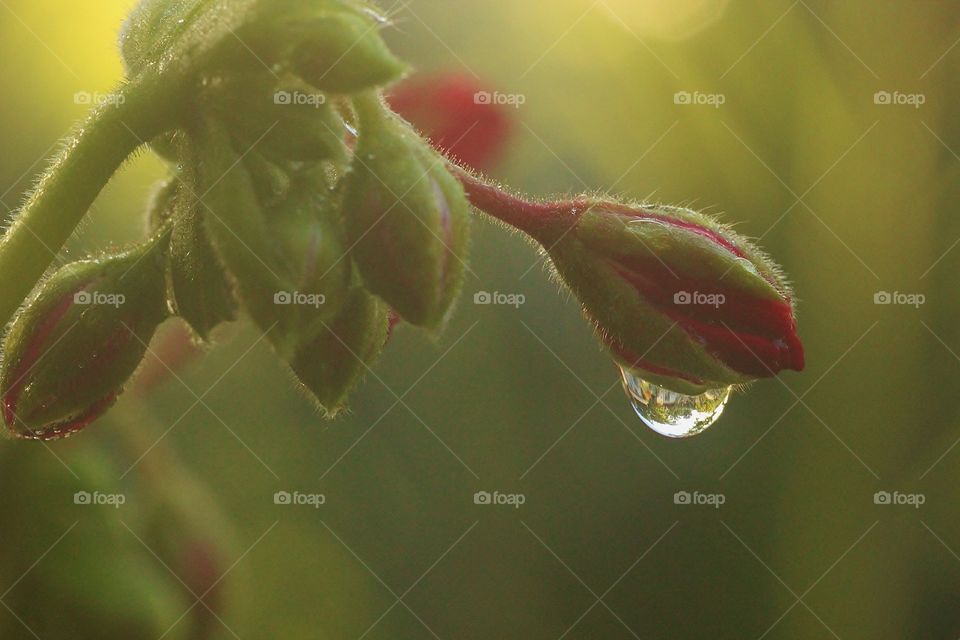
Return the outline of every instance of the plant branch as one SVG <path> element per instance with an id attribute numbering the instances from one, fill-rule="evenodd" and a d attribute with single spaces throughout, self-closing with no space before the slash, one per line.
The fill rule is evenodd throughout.
<path id="1" fill-rule="evenodd" d="M 556 201 L 538 202 L 525 199 L 481 178 L 463 167 L 451 162 L 448 169 L 461 182 L 468 199 L 475 208 L 527 234 L 543 244 L 548 244 L 558 236 L 562 235 L 575 224 L 578 216 L 588 206 L 585 200 Z"/>
<path id="2" fill-rule="evenodd" d="M 144 78 L 119 89 L 109 101 L 97 108 L 64 144 L 63 148 L 0 240 L 0 327 L 5 325 L 53 261 L 105 185 L 127 157 L 145 142 L 176 125 L 171 96 L 159 83 Z"/>

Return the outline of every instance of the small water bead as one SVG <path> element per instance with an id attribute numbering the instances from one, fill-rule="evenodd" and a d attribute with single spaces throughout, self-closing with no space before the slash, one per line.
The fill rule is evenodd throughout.
<path id="1" fill-rule="evenodd" d="M 693 396 L 678 393 L 644 380 L 628 369 L 621 368 L 624 388 L 634 410 L 644 423 L 655 432 L 671 438 L 685 438 L 699 434 L 717 421 L 723 412 L 730 395 L 731 387 L 711 390 L 699 395 Z"/>

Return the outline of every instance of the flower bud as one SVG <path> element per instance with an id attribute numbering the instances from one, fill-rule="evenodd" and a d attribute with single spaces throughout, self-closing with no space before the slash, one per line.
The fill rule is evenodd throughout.
<path id="1" fill-rule="evenodd" d="M 0 375 L 3 419 L 10 433 L 19 438 L 44 440 L 67 436 L 83 428 L 100 416 L 114 403 L 123 386 L 142 360 L 155 329 L 166 317 L 163 266 L 166 238 L 161 236 L 129 251 L 106 258 L 75 263 L 62 268 L 51 277 L 13 323 L 4 342 L 4 360 Z"/>
<path id="2" fill-rule="evenodd" d="M 803 370 L 804 350 L 797 334 L 792 295 L 777 267 L 749 242 L 704 215 L 677 207 L 635 207 L 613 202 L 583 200 L 574 223 L 550 242 L 548 251 L 561 278 L 571 287 L 617 361 L 642 377 L 677 392 L 691 394 L 771 376 L 784 369 Z"/>
<path id="3" fill-rule="evenodd" d="M 388 49 L 378 30 L 387 21 L 361 0 L 236 0 L 217 2 L 205 0 L 142 0 L 131 13 L 121 32 L 120 45 L 128 80 L 154 71 L 186 88 L 201 78 L 235 74 L 251 68 L 291 69 L 319 90 L 334 93 L 353 93 L 385 84 L 399 77 L 407 68 Z"/>
<path id="4" fill-rule="evenodd" d="M 432 328 L 442 325 L 461 289 L 469 238 L 469 207 L 460 184 L 447 171 L 445 161 L 398 119 L 385 113 L 377 98 L 367 96 L 357 101 L 361 119 L 361 132 L 352 168 L 345 179 L 344 214 L 353 255 L 357 262 L 367 288 L 381 298 L 411 324 Z"/>
<path id="5" fill-rule="evenodd" d="M 237 294 L 248 313 L 267 334 L 270 342 L 282 356 L 289 357 L 294 349 L 315 334 L 319 327 L 336 316 L 340 306 L 345 303 L 352 276 L 352 265 L 344 245 L 337 207 L 320 169 L 306 169 L 291 176 L 289 186 L 281 199 L 269 204 L 261 203 L 256 185 L 260 180 L 230 147 L 227 132 L 212 123 L 198 151 L 205 189 L 209 193 L 205 200 L 211 208 L 205 216 L 210 236 L 220 257 L 236 284 Z"/>
<path id="6" fill-rule="evenodd" d="M 387 340 L 390 323 L 388 317 L 388 308 L 359 286 L 352 291 L 347 302 L 342 308 L 339 316 L 328 323 L 324 323 L 314 338 L 300 346 L 289 360 L 289 364 L 300 382 L 304 385 L 332 417 L 345 406 L 348 394 L 379 356 Z"/>
<path id="7" fill-rule="evenodd" d="M 340 94 L 350 94 L 385 84 L 399 77 L 407 67 L 392 54 L 378 31 L 387 21 L 365 3 L 340 0 L 267 0 L 260 2 L 254 17 L 239 34 L 267 64 L 288 60 L 294 71 L 310 84 L 323 91 Z"/>

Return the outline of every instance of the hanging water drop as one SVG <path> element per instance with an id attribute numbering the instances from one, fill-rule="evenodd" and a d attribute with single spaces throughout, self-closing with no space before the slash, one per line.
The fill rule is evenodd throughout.
<path id="1" fill-rule="evenodd" d="M 624 388 L 634 410 L 645 424 L 659 434 L 673 438 L 685 438 L 699 434 L 717 421 L 723 412 L 730 395 L 731 387 L 709 390 L 700 395 L 692 396 L 678 393 L 642 379 L 628 369 L 621 368 Z"/>

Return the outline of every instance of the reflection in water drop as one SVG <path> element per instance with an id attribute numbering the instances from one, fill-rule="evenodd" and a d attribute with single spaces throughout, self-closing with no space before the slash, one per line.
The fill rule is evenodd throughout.
<path id="1" fill-rule="evenodd" d="M 645 424 L 659 434 L 673 438 L 683 438 L 697 435 L 715 423 L 722 413 L 729 398 L 731 387 L 711 390 L 699 395 L 691 396 L 674 392 L 644 380 L 625 368 L 621 368 L 624 388 L 634 410 Z"/>

